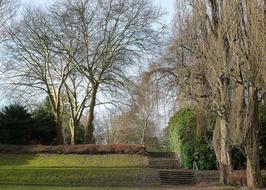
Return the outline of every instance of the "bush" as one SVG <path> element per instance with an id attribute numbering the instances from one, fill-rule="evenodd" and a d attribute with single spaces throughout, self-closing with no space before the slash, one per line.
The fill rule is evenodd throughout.
<path id="1" fill-rule="evenodd" d="M 261 168 L 265 168 L 266 166 L 266 105 L 261 105 L 260 108 L 260 136 L 261 152 Z"/>
<path id="2" fill-rule="evenodd" d="M 55 143 L 56 135 L 56 126 L 55 119 L 52 112 L 52 109 L 48 100 L 47 98 L 42 104 L 40 104 L 38 108 L 33 112 L 33 116 L 32 117 L 34 118 L 36 127 L 35 130 L 36 143 L 38 144 L 42 144 L 46 145 L 53 144 Z"/>
<path id="3" fill-rule="evenodd" d="M 38 108 L 32 116 L 26 108 L 27 107 L 17 104 L 13 104 L 8 106 L 4 107 L 0 113 L 0 144 L 24 145 L 31 144 L 52 144 L 56 136 L 56 129 L 54 120 L 51 114 L 42 108 Z"/>
<path id="4" fill-rule="evenodd" d="M 193 109 L 185 108 L 177 112 L 171 119 L 168 126 L 167 131 L 168 136 L 169 140 L 169 144 L 170 150 L 179 153 L 180 157 L 182 161 L 183 167 L 191 169 L 194 161 L 198 164 L 200 169 L 213 169 L 216 167 L 215 160 L 215 155 L 212 150 L 207 144 L 203 137 L 207 135 L 211 139 L 212 133 L 208 134 L 204 133 L 200 137 L 194 132 L 197 131 L 197 112 Z M 260 146 L 261 154 L 261 168 L 266 168 L 266 105 L 260 105 L 260 140 L 261 148 Z M 245 169 L 246 165 L 246 159 L 242 152 L 236 148 L 232 148 L 232 160 L 234 169 Z M 212 129 L 212 126 L 208 127 Z"/>
<path id="5" fill-rule="evenodd" d="M 215 155 L 211 148 L 205 140 L 204 136 L 210 136 L 206 130 L 201 134 L 197 134 L 197 118 L 196 111 L 193 109 L 184 108 L 177 112 L 171 119 L 168 126 L 169 144 L 170 150 L 175 152 L 180 155 L 181 163 L 183 167 L 191 170 L 193 166 L 193 162 L 196 162 L 200 170 L 201 169 L 212 169 L 216 168 L 216 164 Z"/>
<path id="6" fill-rule="evenodd" d="M 27 144 L 31 141 L 33 140 L 35 132 L 35 122 L 32 118 L 30 113 L 27 111 L 25 107 L 17 104 L 13 104 L 5 107 L 3 109 L 0 113 L 0 143 L 3 144 Z"/>

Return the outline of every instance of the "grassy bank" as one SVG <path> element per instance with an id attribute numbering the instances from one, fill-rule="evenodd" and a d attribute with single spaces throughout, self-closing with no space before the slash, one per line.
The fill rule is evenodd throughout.
<path id="1" fill-rule="evenodd" d="M 46 187 L 28 186 L 0 186 L 0 190 L 52 190 L 50 189 L 57 190 L 154 190 L 151 188 L 147 189 L 141 188 L 97 188 L 79 187 Z M 157 190 L 159 190 L 158 188 Z"/>
<path id="2" fill-rule="evenodd" d="M 144 168 L 148 166 L 148 161 L 147 157 L 142 156 L 138 155 L 125 155 L 119 154 L 109 155 L 111 154 L 103 155 L 67 155 L 45 154 L 0 154 L 0 168 L 7 167 L 13 167 L 17 168 L 26 167 L 77 167 L 109 167 L 140 168 Z"/>
<path id="3" fill-rule="evenodd" d="M 148 185 L 152 185 L 153 179 L 150 184 L 149 177 L 152 177 L 153 171 L 149 169 L 131 168 L 67 168 L 28 168 L 9 168 L 0 168 L 0 184 L 13 184 L 42 185 L 55 185 L 62 186 L 66 185 L 77 186 L 129 186 Z"/>
<path id="4" fill-rule="evenodd" d="M 5 185 L 29 185 L 52 186 L 76 186 L 105 187 L 115 186 L 116 187 L 130 187 L 149 186 L 158 184 L 157 174 L 151 169 L 147 168 L 148 162 L 147 157 L 136 155 L 66 155 L 44 154 L 33 155 L 29 154 L 0 154 L 0 184 Z"/>
<path id="5" fill-rule="evenodd" d="M 214 188 L 216 187 L 203 188 L 195 187 L 176 187 L 168 188 L 160 187 L 158 175 L 154 170 L 148 168 L 148 157 L 137 155 L 116 154 L 112 155 L 69 155 L 47 154 L 0 154 L 0 190 L 84 190 L 164 190 L 197 190 L 201 189 L 208 190 L 220 189 L 227 190 L 233 188 L 223 187 Z"/>
<path id="6" fill-rule="evenodd" d="M 50 187 L 24 186 L 0 186 L 0 190 L 239 190 L 238 188 L 228 187 L 159 187 L 141 188 L 126 188 L 124 187 L 120 188 L 116 187 L 112 188 L 107 187 L 103 188 L 99 188 L 81 187 Z"/>

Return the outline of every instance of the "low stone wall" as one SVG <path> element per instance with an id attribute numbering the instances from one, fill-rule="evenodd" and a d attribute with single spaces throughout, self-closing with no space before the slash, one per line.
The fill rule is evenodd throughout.
<path id="1" fill-rule="evenodd" d="M 216 170 L 200 170 L 198 174 L 198 179 L 200 184 L 218 184 L 219 182 L 219 172 Z"/>
<path id="2" fill-rule="evenodd" d="M 200 170 L 199 173 L 198 178 L 199 176 L 199 182 L 205 184 L 218 184 L 219 182 L 219 172 L 216 170 Z M 245 170 L 234 170 L 231 176 L 231 183 L 235 185 L 242 185 L 246 184 L 246 174 Z"/>
<path id="3" fill-rule="evenodd" d="M 48 154 L 145 154 L 145 147 L 141 145 L 129 145 L 123 144 L 101 145 L 94 145 L 88 144 L 90 145 L 60 145 L 54 146 L 32 145 L 19 146 L 15 145 L 0 145 L 0 153 L 22 154 L 39 154 L 43 153 Z"/>

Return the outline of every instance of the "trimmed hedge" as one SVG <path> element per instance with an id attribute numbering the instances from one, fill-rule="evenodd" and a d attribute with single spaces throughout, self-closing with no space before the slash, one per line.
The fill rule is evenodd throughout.
<path id="1" fill-rule="evenodd" d="M 134 145 L 118 144 L 114 144 L 112 145 L 60 145 L 54 146 L 32 145 L 19 146 L 15 145 L 0 145 L 0 153 L 22 154 L 44 154 L 42 153 L 49 154 L 145 154 L 145 147 L 141 145 Z"/>

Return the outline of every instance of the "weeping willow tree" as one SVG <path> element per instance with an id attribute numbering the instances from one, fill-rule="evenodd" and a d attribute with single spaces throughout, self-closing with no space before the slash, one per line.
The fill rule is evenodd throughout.
<path id="1" fill-rule="evenodd" d="M 265 71 L 265 58 L 266 54 L 265 50 L 266 10 L 266 1 L 251 0 L 253 1 L 240 1 L 232 3 L 231 9 L 235 12 L 233 20 L 235 24 L 230 33 L 229 44 L 230 42 L 231 49 L 230 53 L 233 61 L 237 67 L 235 69 L 234 79 L 236 84 L 235 87 L 235 95 L 238 95 L 233 99 L 234 109 L 232 122 L 236 122 L 232 131 L 235 133 L 233 140 L 243 148 L 247 161 L 247 183 L 250 188 L 254 188 L 259 186 L 261 177 L 260 170 L 260 166 L 259 135 L 260 131 L 259 124 L 259 103 L 262 99 L 261 98 L 265 90 L 265 83 L 264 79 Z"/>
<path id="2" fill-rule="evenodd" d="M 231 113 L 231 101 L 233 87 L 233 83 L 231 79 L 230 70 L 232 66 L 229 50 L 230 49 L 227 37 L 227 27 L 223 24 L 227 22 L 224 16 L 226 14 L 221 1 L 195 1 L 176 2 L 178 6 L 187 8 L 185 11 L 180 13 L 180 9 L 177 10 L 175 40 L 170 51 L 175 52 L 175 58 L 178 80 L 178 85 L 182 94 L 186 97 L 188 101 L 195 102 L 207 111 L 216 115 L 216 123 L 213 134 L 213 145 L 220 173 L 220 182 L 223 184 L 229 184 L 232 171 L 231 150 L 230 128 L 229 117 Z"/>
<path id="3" fill-rule="evenodd" d="M 247 184 L 251 189 L 259 186 L 260 177 L 259 156 L 259 115 L 258 106 L 265 84 L 263 79 L 265 64 L 265 5 L 262 1 L 256 0 L 245 1 L 243 0 L 217 0 L 201 1 L 193 0 L 187 1 L 188 11 L 185 19 L 183 15 L 182 25 L 183 31 L 179 30 L 177 44 L 179 47 L 179 54 L 181 62 L 179 68 L 182 67 L 180 76 L 182 77 L 182 88 L 187 96 L 204 106 L 211 105 L 210 111 L 217 113 L 217 120 L 213 135 L 213 144 L 220 172 L 220 182 L 224 184 L 230 183 L 230 178 L 232 171 L 231 150 L 234 143 L 238 143 L 243 149 L 245 153 L 247 161 Z"/>
<path id="4" fill-rule="evenodd" d="M 247 183 L 250 188 L 254 188 L 259 186 L 260 179 L 259 164 L 259 144 L 258 140 L 259 128 L 258 118 L 259 114 L 258 107 L 259 102 L 265 91 L 265 60 L 266 2 L 259 0 L 208 0 L 204 1 L 194 0 L 187 0 L 185 1 L 177 1 L 176 21 L 174 27 L 174 33 L 169 50 L 164 56 L 161 64 L 155 65 L 152 69 L 161 73 L 169 73 L 173 76 L 171 80 L 175 81 L 179 94 L 179 100 L 188 104 L 195 103 L 203 108 L 208 112 L 216 114 L 216 124 L 213 133 L 213 144 L 220 173 L 220 180 L 221 184 L 229 184 L 232 173 L 232 159 L 231 150 L 236 145 L 242 148 L 247 160 Z"/>

